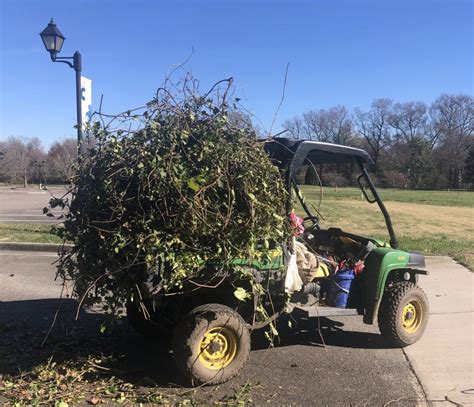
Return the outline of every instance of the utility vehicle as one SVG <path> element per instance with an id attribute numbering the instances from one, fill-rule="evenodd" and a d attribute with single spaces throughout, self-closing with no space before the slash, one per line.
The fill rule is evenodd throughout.
<path id="1" fill-rule="evenodd" d="M 419 340 L 426 328 L 429 312 L 428 300 L 424 292 L 417 286 L 418 274 L 426 274 L 423 254 L 400 251 L 388 212 L 368 173 L 368 169 L 373 163 L 368 153 L 361 149 L 315 141 L 274 138 L 264 142 L 264 147 L 273 162 L 280 170 L 288 191 L 287 212 L 291 211 L 296 200 L 300 202 L 304 218 L 304 232 L 296 238 L 324 265 L 314 272 L 311 281 L 302 282 L 297 291 L 292 293 L 288 304 L 285 290 L 290 254 L 275 243 L 274 258 L 264 261 L 237 260 L 236 266 L 245 267 L 258 280 L 269 286 L 272 296 L 264 306 L 268 313 L 267 320 L 256 322 L 254 310 L 257 304 L 250 300 L 240 301 L 234 296 L 235 286 L 226 272 L 216 270 L 214 282 L 196 286 L 196 280 L 179 295 L 165 296 L 155 295 L 151 292 L 141 301 L 131 298 L 127 307 L 129 321 L 141 334 L 173 335 L 172 346 L 178 368 L 194 384 L 215 384 L 224 382 L 237 374 L 247 361 L 251 346 L 250 331 L 265 327 L 284 313 L 299 310 L 311 317 L 350 315 L 361 315 L 366 324 L 378 323 L 380 331 L 389 346 L 407 346 Z M 310 171 L 319 176 L 318 171 L 324 164 L 338 168 L 345 167 L 358 172 L 357 182 L 365 199 L 379 207 L 383 215 L 390 238 L 390 243 L 344 231 L 338 228 L 321 229 L 319 213 L 313 213 L 302 197 L 298 184 L 303 184 Z M 333 277 L 349 276 L 349 284 Z M 366 266 L 361 273 L 360 264 Z"/>

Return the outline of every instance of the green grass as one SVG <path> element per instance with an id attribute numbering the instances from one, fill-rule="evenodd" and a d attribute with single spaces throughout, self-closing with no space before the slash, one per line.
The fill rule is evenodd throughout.
<path id="1" fill-rule="evenodd" d="M 453 191 L 415 190 L 393 189 L 378 189 L 378 191 L 384 201 L 389 202 L 401 202 L 443 206 L 474 207 L 474 191 Z M 362 192 L 359 188 L 336 188 L 324 187 L 323 192 L 323 199 L 352 200 L 364 200 Z M 301 188 L 305 196 L 313 201 L 319 201 L 319 197 L 320 191 L 319 187 L 311 186 L 302 186 Z"/>
<path id="2" fill-rule="evenodd" d="M 43 243 L 61 243 L 62 241 L 59 237 L 54 234 L 52 230 L 53 226 L 45 224 L 0 224 L 0 242 L 20 242 Z"/>
<path id="3" fill-rule="evenodd" d="M 400 248 L 413 251 L 419 251 L 429 255 L 441 255 L 450 256 L 474 272 L 474 257 L 473 246 L 474 242 L 470 239 L 465 241 L 454 240 L 444 236 L 438 238 L 434 236 L 420 237 L 401 236 L 399 239 Z"/>

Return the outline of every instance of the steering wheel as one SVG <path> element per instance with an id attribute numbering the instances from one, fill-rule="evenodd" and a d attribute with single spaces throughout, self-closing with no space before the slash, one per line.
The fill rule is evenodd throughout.
<path id="1" fill-rule="evenodd" d="M 316 216 L 312 215 L 304 218 L 303 219 L 303 225 L 305 229 L 305 235 L 306 233 L 310 233 L 315 229 L 319 229 L 319 218 Z M 307 224 L 310 220 L 312 223 L 308 225 Z"/>

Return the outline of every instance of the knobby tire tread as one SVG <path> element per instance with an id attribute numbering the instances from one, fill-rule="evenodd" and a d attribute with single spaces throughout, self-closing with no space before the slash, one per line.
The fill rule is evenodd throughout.
<path id="1" fill-rule="evenodd" d="M 378 315 L 378 322 L 379 328 L 382 334 L 388 341 L 392 345 L 398 347 L 404 347 L 415 342 L 421 337 L 426 326 L 426 321 L 424 325 L 417 334 L 415 341 L 408 343 L 402 338 L 401 338 L 397 328 L 399 326 L 398 315 L 399 307 L 402 300 L 410 291 L 415 291 L 419 293 L 425 304 L 424 310 L 428 311 L 428 307 L 427 296 L 421 288 L 412 282 L 402 281 L 394 284 L 385 292 Z M 423 315 L 423 318 L 428 318 L 428 315 Z"/>
<path id="2" fill-rule="evenodd" d="M 238 368 L 229 375 L 225 376 L 220 370 L 216 373 L 215 378 L 209 381 L 205 381 L 198 377 L 193 372 L 193 367 L 195 360 L 186 356 L 195 344 L 196 339 L 193 334 L 193 332 L 200 321 L 208 321 L 204 314 L 209 313 L 215 313 L 216 319 L 220 316 L 239 319 L 243 329 L 247 329 L 245 322 L 239 314 L 227 306 L 220 304 L 207 304 L 196 307 L 176 328 L 173 338 L 173 351 L 178 367 L 186 377 L 193 385 L 198 384 L 210 384 L 215 385 L 223 383 L 236 376 L 242 369 L 248 361 L 250 354 L 250 342 L 242 345 L 249 348 L 248 351 L 244 351 L 244 358 L 240 359 Z M 188 338 L 184 341 L 183 342 L 183 338 Z M 225 369 L 229 369 L 228 365 Z M 239 340 L 239 346 L 241 345 Z"/>

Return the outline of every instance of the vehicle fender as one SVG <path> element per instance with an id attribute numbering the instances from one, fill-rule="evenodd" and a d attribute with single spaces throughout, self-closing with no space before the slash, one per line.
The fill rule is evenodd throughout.
<path id="1" fill-rule="evenodd" d="M 410 253 L 400 250 L 395 250 L 389 247 L 376 247 L 370 254 L 366 260 L 365 267 L 362 278 L 361 299 L 364 310 L 364 322 L 372 325 L 375 321 L 389 275 L 396 270 L 410 270 L 411 273 L 415 274 L 419 273 L 426 274 L 426 271 L 422 270 L 414 269 L 413 266 L 425 266 L 419 262 L 413 264 L 410 260 Z"/>

